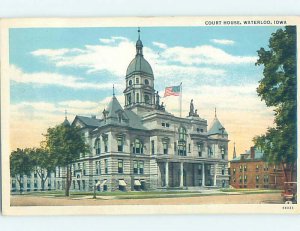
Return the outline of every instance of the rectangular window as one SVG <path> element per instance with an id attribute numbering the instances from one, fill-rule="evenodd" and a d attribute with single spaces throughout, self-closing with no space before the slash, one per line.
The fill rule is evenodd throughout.
<path id="1" fill-rule="evenodd" d="M 188 144 L 188 152 L 191 153 L 191 144 Z"/>
<path id="2" fill-rule="evenodd" d="M 105 174 L 108 174 L 108 160 L 106 159 L 104 160 L 105 170 Z"/>
<path id="3" fill-rule="evenodd" d="M 174 153 L 178 152 L 177 151 L 177 144 L 178 143 L 174 142 Z"/>
<path id="4" fill-rule="evenodd" d="M 14 188 L 16 187 L 16 182 L 17 181 L 13 180 L 11 182 L 11 187 Z"/>
<path id="5" fill-rule="evenodd" d="M 122 152 L 123 150 L 123 137 L 118 137 L 117 141 L 118 145 L 118 152 Z"/>
<path id="6" fill-rule="evenodd" d="M 169 123 L 166 123 L 166 126 L 167 128 L 171 126 L 170 125 Z"/>
<path id="7" fill-rule="evenodd" d="M 239 183 L 242 183 L 242 176 L 240 176 L 239 181 Z"/>
<path id="8" fill-rule="evenodd" d="M 225 148 L 223 146 L 221 149 L 221 158 L 224 159 L 225 159 Z"/>
<path id="9" fill-rule="evenodd" d="M 86 175 L 86 166 L 84 162 L 83 165 L 83 175 Z"/>
<path id="10" fill-rule="evenodd" d="M 236 173 L 236 169 L 234 167 L 233 169 L 233 175 L 237 174 Z"/>
<path id="11" fill-rule="evenodd" d="M 244 178 L 244 182 L 246 185 L 247 181 L 247 175 L 245 175 Z"/>
<path id="12" fill-rule="evenodd" d="M 243 170 L 242 165 L 239 166 L 240 172 L 242 172 L 242 168 Z"/>
<path id="13" fill-rule="evenodd" d="M 139 161 L 139 174 L 144 174 L 144 161 Z"/>
<path id="14" fill-rule="evenodd" d="M 30 188 L 31 186 L 31 181 L 29 180 L 27 180 L 27 188 Z"/>
<path id="15" fill-rule="evenodd" d="M 82 186 L 83 190 L 85 190 L 86 184 L 85 185 L 85 180 L 82 180 Z"/>
<path id="16" fill-rule="evenodd" d="M 208 154 L 210 157 L 213 156 L 213 150 L 211 146 L 209 146 L 208 149 Z"/>
<path id="17" fill-rule="evenodd" d="M 198 166 L 198 175 L 202 175 L 202 165 L 200 163 Z"/>
<path id="18" fill-rule="evenodd" d="M 133 161 L 133 172 L 134 174 L 138 174 L 138 162 L 137 161 Z"/>
<path id="19" fill-rule="evenodd" d="M 207 175 L 211 175 L 211 166 L 209 165 L 207 165 Z"/>
<path id="20" fill-rule="evenodd" d="M 155 153 L 154 149 L 155 149 L 154 139 L 153 141 L 152 139 L 151 144 L 151 154 L 154 155 Z"/>
<path id="21" fill-rule="evenodd" d="M 104 146 L 105 152 L 108 152 L 108 142 L 106 138 L 104 141 Z"/>
<path id="22" fill-rule="evenodd" d="M 165 127 L 165 123 L 162 123 L 162 127 Z"/>
<path id="23" fill-rule="evenodd" d="M 169 143 L 165 142 L 163 144 L 163 152 L 164 154 L 168 154 L 168 144 Z"/>
<path id="24" fill-rule="evenodd" d="M 123 160 L 120 160 L 119 158 L 118 163 L 118 173 L 123 173 Z"/>
<path id="25" fill-rule="evenodd" d="M 256 165 L 256 172 L 260 171 L 259 170 L 259 165 Z"/>
<path id="26" fill-rule="evenodd" d="M 204 147 L 203 143 L 197 143 L 198 152 L 198 156 L 201 157 L 202 157 L 202 152 L 204 148 Z"/>
<path id="27" fill-rule="evenodd" d="M 248 171 L 247 170 L 247 165 L 244 165 L 244 172 Z"/>
<path id="28" fill-rule="evenodd" d="M 225 175 L 225 169 L 222 169 L 222 175 Z"/>
<path id="29" fill-rule="evenodd" d="M 259 181 L 259 176 L 257 174 L 256 178 L 256 182 L 258 185 Z"/>

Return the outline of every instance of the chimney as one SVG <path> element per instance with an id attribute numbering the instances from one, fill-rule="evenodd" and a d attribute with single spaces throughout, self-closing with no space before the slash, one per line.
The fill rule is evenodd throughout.
<path id="1" fill-rule="evenodd" d="M 251 159 L 254 159 L 255 155 L 255 147 L 251 147 L 250 151 L 250 155 Z"/>

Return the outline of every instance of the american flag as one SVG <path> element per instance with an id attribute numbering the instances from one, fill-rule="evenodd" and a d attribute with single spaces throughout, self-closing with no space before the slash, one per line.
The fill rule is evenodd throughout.
<path id="1" fill-rule="evenodd" d="M 180 96 L 180 88 L 181 86 L 180 85 L 176 86 L 166 87 L 165 90 L 164 97 L 171 96 Z"/>

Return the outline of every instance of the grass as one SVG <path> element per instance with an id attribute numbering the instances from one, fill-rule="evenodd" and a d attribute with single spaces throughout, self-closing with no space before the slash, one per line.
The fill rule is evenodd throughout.
<path id="1" fill-rule="evenodd" d="M 278 193 L 282 190 L 262 189 L 220 189 L 217 191 L 211 191 L 213 192 L 205 191 L 190 191 L 186 190 L 180 191 L 138 191 L 124 192 L 120 191 L 110 192 L 96 192 L 97 199 L 104 199 L 100 197 L 110 196 L 109 200 L 110 199 L 140 199 L 163 198 L 189 197 L 207 196 L 214 195 L 228 195 L 233 192 L 240 194 L 257 194 L 274 193 Z M 46 196 L 60 198 L 65 198 L 64 191 L 45 191 L 41 192 L 28 192 L 21 195 L 38 196 Z M 70 198 L 74 198 L 87 197 L 93 198 L 93 192 L 74 192 L 70 191 Z M 19 193 L 15 195 L 20 195 Z"/>

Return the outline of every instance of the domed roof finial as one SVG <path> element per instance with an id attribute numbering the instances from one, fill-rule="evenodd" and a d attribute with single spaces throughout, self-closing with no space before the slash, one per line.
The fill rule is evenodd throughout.
<path id="1" fill-rule="evenodd" d="M 143 50 L 142 52 L 143 45 L 141 40 L 140 39 L 140 27 L 138 27 L 138 39 L 136 43 L 136 53 L 137 51 L 136 55 L 143 55 Z"/>
<path id="2" fill-rule="evenodd" d="M 217 118 L 217 114 L 216 107 L 215 108 L 215 118 Z"/>
<path id="3" fill-rule="evenodd" d="M 115 96 L 115 92 L 114 83 L 113 86 L 113 96 Z"/>
<path id="4" fill-rule="evenodd" d="M 61 123 L 65 126 L 70 126 L 70 124 L 67 118 L 67 111 L 65 108 L 65 118 L 63 123 Z"/>

